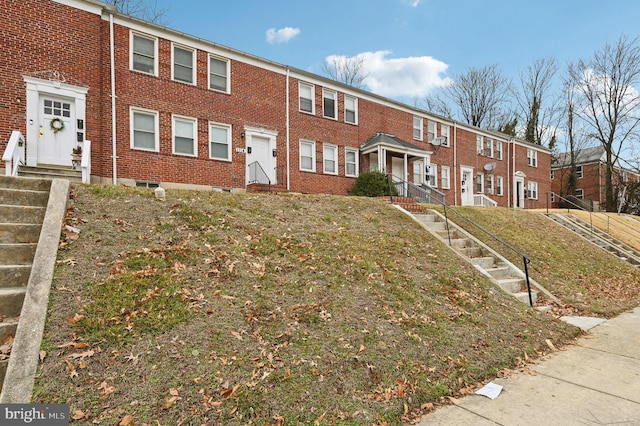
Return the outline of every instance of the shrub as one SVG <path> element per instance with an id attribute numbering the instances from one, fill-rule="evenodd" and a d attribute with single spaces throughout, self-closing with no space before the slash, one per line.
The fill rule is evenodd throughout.
<path id="1" fill-rule="evenodd" d="M 389 195 L 389 192 L 391 188 L 391 195 L 398 195 L 396 188 L 392 184 L 390 189 L 387 177 L 384 173 L 377 171 L 369 172 L 361 173 L 357 179 L 351 191 L 351 195 L 358 196 L 364 196 L 373 197 Z"/>

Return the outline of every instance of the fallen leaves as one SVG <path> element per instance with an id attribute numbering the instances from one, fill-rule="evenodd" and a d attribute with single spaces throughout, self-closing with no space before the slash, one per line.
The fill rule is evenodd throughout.
<path id="1" fill-rule="evenodd" d="M 0 346 L 0 360 L 8 359 L 10 356 L 11 351 L 13 346 L 14 339 L 12 335 L 9 335 L 3 340 L 1 345 Z"/>

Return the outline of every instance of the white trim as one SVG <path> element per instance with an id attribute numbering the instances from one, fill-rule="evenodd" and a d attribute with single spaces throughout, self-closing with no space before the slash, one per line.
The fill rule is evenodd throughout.
<path id="1" fill-rule="evenodd" d="M 228 94 L 231 93 L 231 77 L 230 79 L 231 71 L 231 61 L 227 58 L 216 55 L 209 53 L 207 57 L 207 88 L 210 90 Z M 226 89 L 222 90 L 215 88 L 211 87 L 211 59 L 219 60 L 218 61 L 226 63 Z"/>
<path id="2" fill-rule="evenodd" d="M 315 86 L 312 84 L 303 81 L 299 81 L 298 88 L 298 111 L 307 114 L 315 115 Z M 302 110 L 301 101 L 303 99 L 307 100 L 309 98 L 302 97 L 301 88 L 303 87 L 310 89 L 311 101 L 311 111 Z"/>
<path id="3" fill-rule="evenodd" d="M 348 124 L 357 125 L 358 125 L 358 99 L 357 97 L 346 94 L 344 94 L 344 122 Z M 354 107 L 354 122 L 347 121 L 347 116 L 346 118 L 347 110 L 347 101 L 348 99 L 353 101 Z"/>
<path id="4" fill-rule="evenodd" d="M 422 141 L 424 138 L 424 121 L 423 117 L 413 115 L 412 126 L 412 136 L 414 140 L 417 140 Z M 416 136 L 416 130 L 419 130 L 419 136 Z M 420 122 L 417 125 L 416 121 Z"/>
<path id="5" fill-rule="evenodd" d="M 309 172 L 316 172 L 316 142 L 311 140 L 299 139 L 299 170 Z M 303 168 L 302 163 L 302 150 L 301 148 L 303 144 L 306 145 L 310 145 L 311 149 L 311 168 Z M 306 155 L 305 158 L 309 158 Z"/>
<path id="6" fill-rule="evenodd" d="M 150 152 L 159 152 L 159 112 L 157 111 L 131 106 L 130 109 L 130 148 L 133 150 L 145 151 Z M 134 114 L 136 113 L 145 114 L 154 116 L 154 147 L 153 149 L 138 147 L 135 146 L 134 141 L 134 135 L 135 131 L 134 124 Z"/>
<path id="7" fill-rule="evenodd" d="M 224 123 L 209 121 L 208 126 L 208 155 L 209 159 L 218 161 L 232 162 L 232 125 Z M 227 157 L 225 158 L 213 157 L 211 148 L 212 140 L 212 134 L 211 130 L 213 127 L 218 128 L 222 128 L 226 129 L 227 133 Z"/>
<path id="8" fill-rule="evenodd" d="M 173 114 L 172 115 L 172 153 L 175 155 L 193 157 L 198 157 L 198 122 L 197 118 Z M 188 153 L 176 152 L 176 121 L 189 122 L 192 126 L 193 154 Z"/>
<path id="9" fill-rule="evenodd" d="M 348 177 L 358 177 L 359 173 L 359 150 L 355 148 L 346 147 L 344 148 L 345 164 L 345 176 Z M 348 171 L 348 164 L 353 164 L 355 167 L 355 173 L 353 174 L 349 174 Z M 354 155 L 354 162 L 348 162 L 347 159 L 347 154 L 349 153 L 353 153 Z"/>
<path id="10" fill-rule="evenodd" d="M 334 90 L 323 87 L 322 92 L 322 117 L 334 120 L 338 120 L 338 92 Z M 333 110 L 333 116 L 326 115 L 325 108 L 325 99 L 332 99 L 334 103 Z M 331 95 L 333 96 L 326 96 Z"/>
<path id="11" fill-rule="evenodd" d="M 322 162 L 323 166 L 323 174 L 338 175 L 339 170 L 338 165 L 338 146 L 334 144 L 327 143 L 323 143 L 323 158 Z M 334 171 L 327 171 L 327 160 L 334 161 Z M 333 158 L 327 158 L 327 149 L 333 150 Z"/>
<path id="12" fill-rule="evenodd" d="M 158 37 L 132 30 L 130 30 L 129 62 L 129 70 L 131 71 L 153 76 L 158 77 L 159 73 L 158 47 L 159 43 L 158 41 Z M 140 70 L 134 69 L 134 37 L 137 36 L 141 38 L 145 38 L 149 40 L 153 40 L 154 44 L 154 72 L 152 73 L 147 72 Z"/>
<path id="13" fill-rule="evenodd" d="M 171 45 L 171 79 L 176 82 L 196 86 L 197 84 L 197 53 L 198 51 L 194 48 L 177 43 L 173 42 Z M 186 51 L 191 52 L 192 55 L 191 60 L 191 82 L 179 80 L 175 78 L 175 49 L 177 48 Z"/>
<path id="14" fill-rule="evenodd" d="M 441 172 L 440 176 L 441 182 L 441 188 L 444 189 L 450 189 L 451 187 L 451 167 L 449 166 L 441 165 Z M 444 180 L 446 174 L 447 179 L 446 181 L 447 183 L 445 186 L 445 182 Z M 443 172 L 446 170 L 446 173 Z"/>

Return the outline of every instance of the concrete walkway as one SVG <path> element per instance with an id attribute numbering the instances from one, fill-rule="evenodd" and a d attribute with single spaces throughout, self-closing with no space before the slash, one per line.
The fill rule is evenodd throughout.
<path id="1" fill-rule="evenodd" d="M 497 379 L 492 382 L 504 386 L 501 394 L 494 401 L 484 396 L 474 395 L 463 398 L 461 404 L 439 408 L 422 418 L 419 426 L 436 425 L 596 425 L 640 425 L 640 307 L 607 321 L 589 331 L 588 335 L 579 339 L 575 345 L 554 353 L 530 367 L 537 375 L 520 374 L 504 379 Z"/>

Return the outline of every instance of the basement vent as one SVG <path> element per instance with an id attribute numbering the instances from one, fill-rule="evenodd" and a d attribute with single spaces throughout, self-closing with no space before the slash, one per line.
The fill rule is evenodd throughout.
<path id="1" fill-rule="evenodd" d="M 140 181 L 136 181 L 136 187 L 155 188 L 159 187 L 160 185 L 159 183 L 153 182 Z"/>

